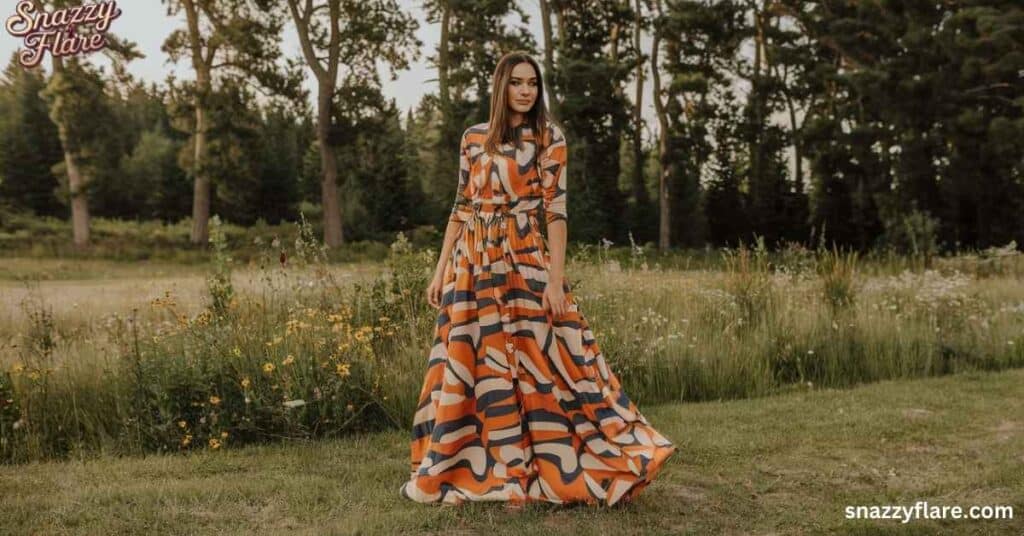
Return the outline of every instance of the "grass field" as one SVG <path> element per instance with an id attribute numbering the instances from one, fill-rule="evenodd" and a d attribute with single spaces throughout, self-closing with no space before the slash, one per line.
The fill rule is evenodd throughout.
<path id="1" fill-rule="evenodd" d="M 641 407 L 650 420 L 679 445 L 678 453 L 634 504 L 607 510 L 532 504 L 522 513 L 505 512 L 497 503 L 470 504 L 464 507 L 422 505 L 400 498 L 397 489 L 407 475 L 407 432 L 399 431 L 361 435 L 339 440 L 289 443 L 187 454 L 30 464 L 0 468 L 0 525 L 5 533 L 86 534 L 248 534 L 252 533 L 325 534 L 600 534 L 1022 534 L 1024 524 L 1024 370 L 991 373 L 968 373 L 921 380 L 885 381 L 847 390 L 822 390 L 757 399 Z M 912 505 L 919 500 L 934 505 L 1013 505 L 1014 520 L 850 520 L 843 517 L 845 505 Z"/>
<path id="2" fill-rule="evenodd" d="M 593 251 L 571 257 L 567 268 L 576 298 L 627 394 L 680 450 L 636 504 L 607 511 L 539 504 L 515 515 L 492 503 L 438 508 L 405 501 L 397 492 L 408 471 L 408 433 L 436 315 L 421 296 L 437 252 L 417 250 L 399 236 L 383 261 L 339 262 L 316 253 L 313 240 L 297 240 L 284 265 L 276 248 L 251 250 L 246 261 L 216 244 L 208 265 L 152 258 L 130 262 L 99 258 L 5 258 L 0 273 L 0 533 L 90 534 L 293 533 L 407 533 L 870 534 L 1024 534 L 1024 480 L 1024 256 L 1012 251 L 938 259 L 929 270 L 900 258 L 866 260 L 835 251 L 792 248 L 767 255 L 763 249 L 684 255 L 665 266 L 637 252 Z M 935 506 L 1014 506 L 1015 520 L 852 520 L 844 517 L 845 506 L 913 506 L 920 500 Z"/>

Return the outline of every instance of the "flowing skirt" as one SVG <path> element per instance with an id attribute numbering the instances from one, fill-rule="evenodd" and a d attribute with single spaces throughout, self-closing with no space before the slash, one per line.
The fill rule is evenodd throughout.
<path id="1" fill-rule="evenodd" d="M 533 212 L 478 211 L 464 226 L 445 271 L 443 298 L 412 430 L 410 479 L 401 485 L 400 495 L 415 501 L 453 503 L 490 500 L 514 502 L 586 503 L 609 506 L 636 496 L 657 474 L 677 447 L 653 428 L 622 389 L 618 378 L 610 369 L 567 284 L 563 288 L 569 305 L 566 313 L 555 318 L 541 306 L 550 261 Z"/>

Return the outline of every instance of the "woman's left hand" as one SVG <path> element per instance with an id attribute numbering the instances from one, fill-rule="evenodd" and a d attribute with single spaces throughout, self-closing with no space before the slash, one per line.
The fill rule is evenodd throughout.
<path id="1" fill-rule="evenodd" d="M 568 304 L 561 282 L 556 282 L 547 284 L 543 294 L 542 303 L 544 309 L 551 312 L 553 316 L 558 317 L 566 313 L 568 309 Z"/>

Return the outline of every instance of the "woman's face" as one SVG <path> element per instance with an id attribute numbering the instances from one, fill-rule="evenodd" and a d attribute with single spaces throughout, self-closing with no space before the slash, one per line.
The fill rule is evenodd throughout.
<path id="1" fill-rule="evenodd" d="M 538 83 L 537 74 L 532 65 L 528 62 L 523 62 L 516 65 L 512 71 L 507 91 L 507 99 L 509 106 L 514 112 L 523 113 L 527 112 L 533 107 L 538 95 Z"/>

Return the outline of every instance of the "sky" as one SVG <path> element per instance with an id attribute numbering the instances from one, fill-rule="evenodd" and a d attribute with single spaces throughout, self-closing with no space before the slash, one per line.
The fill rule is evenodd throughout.
<path id="1" fill-rule="evenodd" d="M 161 0 L 123 0 L 116 3 L 123 14 L 112 22 L 111 31 L 121 37 L 134 42 L 146 57 L 129 62 L 128 69 L 133 75 L 146 81 L 161 84 L 172 71 L 178 79 L 195 79 L 190 64 L 184 59 L 174 65 L 161 50 L 161 45 L 173 30 L 184 26 L 184 14 L 171 18 Z M 404 118 L 405 111 L 416 107 L 423 95 L 437 92 L 436 72 L 425 59 L 435 51 L 440 35 L 439 24 L 427 24 L 420 0 L 399 0 L 400 4 L 419 21 L 416 37 L 423 43 L 418 61 L 411 63 L 409 69 L 397 72 L 398 78 L 391 81 L 389 71 L 383 64 L 379 66 L 385 96 L 394 99 Z M 519 3 L 529 16 L 528 26 L 538 44 L 542 42 L 538 0 L 524 0 Z M 292 24 L 288 23 L 282 42 L 283 53 L 289 57 L 301 57 L 300 45 Z M 22 39 L 0 30 L 0 57 L 5 62 L 22 44 Z M 657 124 L 648 81 L 643 114 L 655 131 Z M 305 85 L 310 91 L 311 104 L 315 102 L 316 88 L 312 74 L 307 71 Z M 91 53 L 88 58 L 97 65 L 109 65 L 109 60 L 101 53 Z M 5 20 L 15 13 L 12 0 L 0 13 L 0 20 Z M 633 86 L 628 86 L 628 94 L 634 94 Z M 508 19 L 514 25 L 518 16 Z"/>

